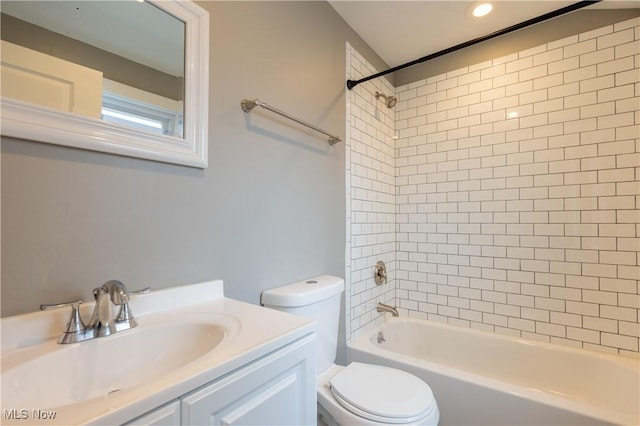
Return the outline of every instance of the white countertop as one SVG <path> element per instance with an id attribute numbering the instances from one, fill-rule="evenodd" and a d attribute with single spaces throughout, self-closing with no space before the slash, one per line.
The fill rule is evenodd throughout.
<path id="1" fill-rule="evenodd" d="M 228 332 L 219 346 L 195 360 L 137 386 L 123 389 L 114 393 L 64 406 L 52 407 L 9 407 L 2 404 L 3 424 L 66 424 L 120 424 L 135 418 L 198 387 L 208 383 L 283 346 L 316 331 L 315 323 L 311 320 L 224 297 L 222 280 L 176 287 L 131 297 L 130 308 L 139 323 L 138 327 L 95 340 L 113 339 L 124 333 L 133 333 L 145 327 L 168 325 L 185 320 L 220 322 Z M 40 354 L 63 350 L 71 345 L 61 345 L 56 342 L 62 332 L 70 314 L 70 307 L 49 311 L 37 312 L 2 319 L 0 323 L 2 334 L 2 376 L 25 360 L 37 358 Z M 55 419 L 47 421 L 7 419 L 4 412 L 11 409 L 28 410 L 30 417 L 33 410 L 55 411 Z M 93 304 L 82 305 L 83 318 L 89 317 Z M 10 385 L 2 382 L 3 394 L 12 392 Z M 128 356 L 122 353 L 113 353 L 114 357 Z M 71 344 L 88 345 L 91 341 Z"/>

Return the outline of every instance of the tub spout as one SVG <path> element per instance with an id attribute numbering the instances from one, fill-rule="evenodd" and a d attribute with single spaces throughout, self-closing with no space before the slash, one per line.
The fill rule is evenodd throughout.
<path id="1" fill-rule="evenodd" d="M 397 317 L 400 315 L 399 314 L 396 308 L 382 303 L 378 303 L 377 308 L 377 312 L 380 313 L 387 312 L 391 313 L 393 317 Z"/>

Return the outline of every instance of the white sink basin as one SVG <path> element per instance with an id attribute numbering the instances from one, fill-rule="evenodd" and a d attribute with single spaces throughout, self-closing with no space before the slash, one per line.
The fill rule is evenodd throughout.
<path id="1" fill-rule="evenodd" d="M 144 325 L 106 337 L 69 345 L 60 345 L 50 342 L 21 350 L 4 359 L 2 369 L 2 401 L 4 407 L 35 407 L 49 409 L 103 397 L 147 383 L 184 366 L 210 352 L 224 341 L 227 334 L 223 326 L 213 323 L 186 323 Z M 53 351 L 51 345 L 57 345 Z"/>
<path id="2" fill-rule="evenodd" d="M 315 325 L 311 320 L 225 298 L 222 280 L 216 280 L 152 291 L 148 294 L 131 296 L 130 307 L 140 325 L 135 328 L 109 336 L 72 344 L 58 344 L 57 340 L 69 317 L 69 309 L 57 309 L 31 313 L 0 319 L 0 376 L 1 388 L 0 409 L 3 425 L 45 424 L 51 426 L 123 424 L 179 398 L 308 334 L 315 332 Z M 81 306 L 81 315 L 87 319 L 94 308 L 90 303 Z M 47 413 L 46 422 L 39 416 L 40 412 Z"/>

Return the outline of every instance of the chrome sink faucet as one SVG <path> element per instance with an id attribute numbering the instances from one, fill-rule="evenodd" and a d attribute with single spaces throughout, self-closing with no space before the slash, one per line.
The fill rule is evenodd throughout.
<path id="1" fill-rule="evenodd" d="M 100 287 L 94 289 L 95 307 L 90 321 L 88 327 L 95 330 L 95 337 L 106 337 L 119 331 L 137 326 L 137 321 L 130 315 L 130 311 L 128 307 L 129 296 L 126 287 L 122 282 L 115 280 L 109 280 Z M 120 306 L 120 312 L 114 321 L 112 306 Z M 123 310 L 126 314 L 124 321 L 121 317 Z M 118 323 L 122 324 L 118 327 Z"/>
<path id="2" fill-rule="evenodd" d="M 94 309 L 88 324 L 83 321 L 78 308 L 83 301 L 78 301 L 53 305 L 41 305 L 40 310 L 66 306 L 71 306 L 72 310 L 70 318 L 63 333 L 57 342 L 61 344 L 74 343 L 101 337 L 105 337 L 120 331 L 136 327 L 138 324 L 131 312 L 128 303 L 130 293 L 122 282 L 115 280 L 110 280 L 93 290 L 95 301 Z M 140 290 L 131 293 L 149 293 L 150 287 Z M 113 306 L 120 306 L 119 310 L 114 319 L 113 312 Z"/>

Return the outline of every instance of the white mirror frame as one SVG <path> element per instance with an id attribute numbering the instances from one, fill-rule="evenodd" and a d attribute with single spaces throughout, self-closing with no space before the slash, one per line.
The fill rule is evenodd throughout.
<path id="1" fill-rule="evenodd" d="M 106 122 L 102 120 L 53 109 L 5 97 L 0 98 L 1 108 L 1 134 L 5 136 L 127 156 L 201 168 L 207 168 L 208 128 L 209 52 L 209 13 L 193 2 L 185 0 L 146 0 L 185 23 L 185 67 L 184 138 L 154 134 Z"/>

